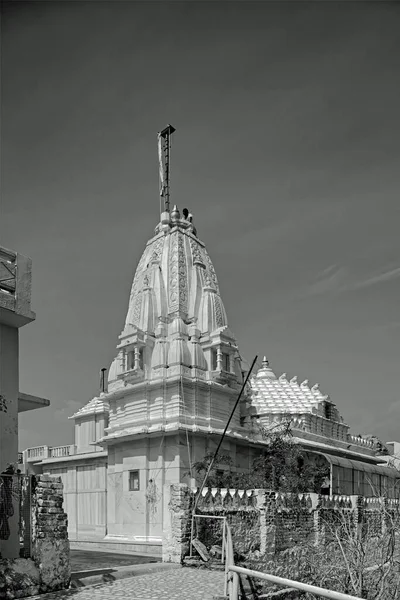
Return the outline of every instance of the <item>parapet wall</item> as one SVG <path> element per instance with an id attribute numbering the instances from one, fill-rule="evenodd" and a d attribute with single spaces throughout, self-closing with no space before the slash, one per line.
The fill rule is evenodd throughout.
<path id="1" fill-rule="evenodd" d="M 196 514 L 204 516 L 195 520 L 195 536 L 208 547 L 222 544 L 222 520 L 213 517 L 225 517 L 231 528 L 234 549 L 238 558 L 253 559 L 274 555 L 295 546 L 326 544 L 332 539 L 336 527 L 345 521 L 358 529 L 361 535 L 373 532 L 378 535 L 384 532 L 387 519 L 399 512 L 399 500 L 375 497 L 367 498 L 360 496 L 325 496 L 312 493 L 304 494 L 282 494 L 268 490 L 234 490 L 211 488 L 204 488 L 198 501 Z M 192 511 L 195 499 L 199 493 L 197 489 L 191 490 L 184 484 L 166 486 L 165 490 L 163 556 L 163 562 L 181 562 L 189 551 Z"/>
<path id="2" fill-rule="evenodd" d="M 71 574 L 69 554 L 69 543 L 67 531 L 67 516 L 62 507 L 63 501 L 63 488 L 60 477 L 51 477 L 47 475 L 41 475 L 34 480 L 31 509 L 31 558 L 0 559 L 0 599 L 10 600 L 69 588 Z"/>

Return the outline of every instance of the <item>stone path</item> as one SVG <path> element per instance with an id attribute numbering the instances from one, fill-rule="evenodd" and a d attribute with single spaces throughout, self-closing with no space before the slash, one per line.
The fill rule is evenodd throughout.
<path id="1" fill-rule="evenodd" d="M 211 599 L 213 595 L 223 595 L 223 589 L 224 573 L 220 571 L 211 571 L 207 569 L 199 569 L 186 567 L 176 569 L 151 573 L 147 575 L 132 577 L 105 584 L 85 588 L 54 593 L 31 597 L 30 600 L 62 600 L 66 599 L 81 600 L 205 600 Z"/>

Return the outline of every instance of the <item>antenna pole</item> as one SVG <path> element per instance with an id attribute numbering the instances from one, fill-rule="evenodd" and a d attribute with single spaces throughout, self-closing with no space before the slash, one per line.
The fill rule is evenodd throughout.
<path id="1" fill-rule="evenodd" d="M 164 212 L 170 212 L 170 160 L 171 138 L 172 134 L 176 129 L 169 124 L 165 129 L 158 133 L 158 144 L 159 162 L 160 184 L 160 195 L 164 200 Z"/>
<path id="2" fill-rule="evenodd" d="M 216 450 L 211 460 L 204 478 L 196 497 L 192 511 L 191 535 L 190 544 L 190 556 L 192 556 L 192 552 L 194 532 L 194 522 L 197 505 L 202 494 L 206 482 L 210 472 L 214 464 L 221 446 L 226 434 L 230 423 L 234 414 L 245 389 L 257 359 L 256 355 L 252 364 L 243 383 L 242 387 L 223 432 Z"/>
<path id="3" fill-rule="evenodd" d="M 102 368 L 101 371 L 101 390 L 104 394 L 105 392 L 105 373 L 107 370 L 106 368 Z"/>

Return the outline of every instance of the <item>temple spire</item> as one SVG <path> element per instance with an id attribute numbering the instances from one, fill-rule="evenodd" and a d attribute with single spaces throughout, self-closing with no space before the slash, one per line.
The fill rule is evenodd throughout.
<path id="1" fill-rule="evenodd" d="M 159 166 L 160 188 L 160 195 L 164 200 L 164 205 L 163 209 L 166 213 L 170 211 L 170 159 L 171 137 L 172 134 L 175 130 L 175 128 L 169 124 L 165 129 L 158 133 L 158 150 Z"/>

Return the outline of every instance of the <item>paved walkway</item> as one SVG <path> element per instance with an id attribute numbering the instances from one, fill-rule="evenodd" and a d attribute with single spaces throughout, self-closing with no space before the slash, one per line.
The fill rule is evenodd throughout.
<path id="1" fill-rule="evenodd" d="M 109 569 L 114 567 L 118 567 L 142 564 L 161 562 L 161 558 L 154 558 L 147 555 L 135 555 L 121 554 L 88 550 L 79 550 L 71 549 L 70 554 L 72 572 L 79 572 L 102 569 Z"/>
<path id="2" fill-rule="evenodd" d="M 30 600 L 62 600 L 66 599 L 81 600 L 191 600 L 206 600 L 211 599 L 213 595 L 222 595 L 224 574 L 220 571 L 212 571 L 205 569 L 185 567 L 166 571 L 155 572 L 150 574 L 127 578 L 110 583 L 74 590 L 53 593 L 39 596 L 31 597 Z"/>

